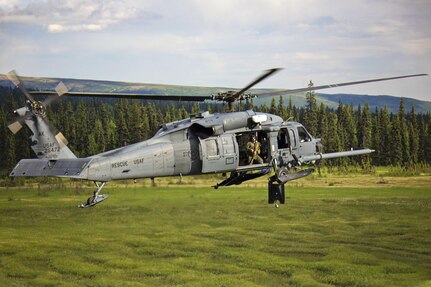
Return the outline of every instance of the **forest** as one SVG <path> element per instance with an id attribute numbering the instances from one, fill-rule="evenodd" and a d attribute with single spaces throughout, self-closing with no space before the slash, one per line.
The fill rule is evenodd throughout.
<path id="1" fill-rule="evenodd" d="M 377 107 L 371 108 L 368 104 L 355 106 L 340 102 L 336 109 L 329 108 L 322 103 L 318 103 L 313 92 L 305 94 L 307 104 L 303 107 L 293 106 L 291 98 L 285 103 L 283 97 L 274 97 L 269 105 L 255 106 L 252 100 L 240 103 L 240 109 L 251 109 L 262 112 L 267 112 L 281 116 L 284 120 L 301 122 L 314 137 L 321 138 L 326 152 L 347 150 L 361 148 L 370 148 L 376 151 L 370 155 L 349 159 L 339 159 L 326 162 L 329 167 L 356 166 L 367 172 L 374 166 L 395 166 L 405 169 L 421 167 L 428 169 L 431 164 L 431 118 L 429 113 L 416 113 L 414 105 L 405 108 L 404 99 L 400 98 L 398 113 L 392 113 L 385 107 Z M 225 108 L 221 105 L 183 102 L 148 102 L 140 100 L 103 100 L 91 98 L 73 98 L 63 97 L 48 108 L 47 112 L 49 120 L 68 138 L 70 149 L 79 157 L 84 157 L 147 139 L 151 137 L 159 128 L 161 124 L 185 118 L 204 110 L 215 111 Z M 34 157 L 29 144 L 30 131 L 26 128 L 13 135 L 6 126 L 16 118 L 12 111 L 23 106 L 24 98 L 17 89 L 0 87 L 0 177 L 5 177 L 20 159 Z"/>

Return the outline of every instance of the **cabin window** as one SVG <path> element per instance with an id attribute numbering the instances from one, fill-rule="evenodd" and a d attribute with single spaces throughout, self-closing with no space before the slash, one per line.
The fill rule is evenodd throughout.
<path id="1" fill-rule="evenodd" d="M 217 141 L 216 139 L 212 139 L 210 140 L 206 140 L 206 146 L 207 156 L 210 157 L 215 157 L 219 156 L 219 151 Z"/>
<path id="2" fill-rule="evenodd" d="M 307 131 L 306 131 L 304 127 L 298 127 L 298 134 L 300 142 L 307 142 L 311 141 L 311 138 Z"/>
<path id="3" fill-rule="evenodd" d="M 231 136 L 223 136 L 222 138 L 221 136 L 224 152 L 225 156 L 227 154 L 235 154 L 235 146 L 233 141 L 233 137 Z"/>

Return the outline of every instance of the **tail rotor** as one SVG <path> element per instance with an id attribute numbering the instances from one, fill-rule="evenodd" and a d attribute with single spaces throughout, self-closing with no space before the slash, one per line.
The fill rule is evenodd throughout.
<path id="1" fill-rule="evenodd" d="M 20 77 L 19 77 L 14 69 L 6 75 L 9 80 L 18 88 L 27 99 L 27 105 L 13 112 L 19 116 L 15 120 L 8 125 L 8 127 L 12 133 L 16 134 L 23 126 L 25 124 L 25 120 L 31 119 L 33 117 L 38 117 L 43 118 L 48 125 L 52 128 L 54 127 L 52 125 L 46 117 L 46 108 L 56 100 L 68 92 L 68 89 L 64 83 L 60 82 L 55 89 L 56 93 L 55 95 L 51 95 L 43 101 L 36 101 L 28 91 Z M 57 129 L 54 128 L 53 131 Z"/>
<path id="2" fill-rule="evenodd" d="M 48 119 L 46 114 L 46 110 L 48 106 L 65 94 L 68 93 L 68 89 L 64 83 L 60 82 L 55 89 L 56 94 L 51 95 L 42 101 L 35 100 L 28 91 L 20 77 L 19 77 L 15 71 L 12 71 L 7 74 L 8 79 L 22 92 L 26 99 L 26 104 L 25 106 L 14 111 L 17 116 L 7 127 L 15 134 L 21 130 L 24 125 L 27 125 L 33 133 L 32 138 L 31 136 L 32 148 L 38 157 L 43 158 L 65 158 L 76 157 L 66 146 L 68 142 L 61 132 L 56 128 L 52 124 Z"/>

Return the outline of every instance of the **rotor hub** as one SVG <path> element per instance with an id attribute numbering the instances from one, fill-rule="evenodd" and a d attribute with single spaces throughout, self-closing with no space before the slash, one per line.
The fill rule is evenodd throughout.
<path id="1" fill-rule="evenodd" d="M 238 95 L 237 96 L 238 92 L 236 91 L 227 91 L 225 92 L 221 92 L 212 95 L 212 100 L 215 100 L 225 102 L 233 102 L 237 100 L 241 101 L 244 100 L 254 98 L 257 96 L 255 94 L 247 93 L 242 93 Z"/>

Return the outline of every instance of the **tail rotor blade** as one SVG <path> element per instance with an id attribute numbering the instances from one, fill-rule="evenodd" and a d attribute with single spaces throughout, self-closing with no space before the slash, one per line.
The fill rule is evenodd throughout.
<path id="1" fill-rule="evenodd" d="M 63 147 L 67 145 L 68 143 L 67 139 L 64 136 L 61 132 L 58 132 L 55 136 L 55 138 L 59 144 L 61 148 L 62 147 Z"/>
<path id="2" fill-rule="evenodd" d="M 67 139 L 64 136 L 46 117 L 43 120 L 46 124 L 48 127 L 50 131 L 55 137 L 56 140 L 60 146 L 61 147 L 63 147 L 67 145 L 68 143 Z"/>
<path id="3" fill-rule="evenodd" d="M 18 87 L 28 100 L 33 103 L 35 101 L 33 97 L 30 94 L 24 85 L 23 82 L 14 70 L 13 70 L 6 74 L 6 75 L 9 80 L 17 87 Z"/>
<path id="4" fill-rule="evenodd" d="M 46 98 L 42 103 L 44 107 L 45 107 L 49 106 L 52 102 L 56 100 L 60 97 L 67 93 L 68 93 L 68 89 L 66 85 L 62 82 L 60 82 L 55 89 L 56 93 L 55 95 L 51 95 Z"/>
<path id="5" fill-rule="evenodd" d="M 8 125 L 9 130 L 14 134 L 16 134 L 23 126 L 20 122 L 20 121 L 16 120 L 18 121 L 15 121 Z"/>
<path id="6" fill-rule="evenodd" d="M 62 82 L 61 82 L 56 86 L 55 90 L 57 93 L 59 97 L 63 96 L 64 94 L 68 92 L 68 87 Z"/>
<path id="7" fill-rule="evenodd" d="M 25 120 L 29 118 L 30 114 L 29 116 L 28 112 L 17 117 L 11 122 L 8 125 L 8 127 L 13 134 L 16 134 L 24 125 Z M 15 111 L 15 113 L 20 114 Z"/>

